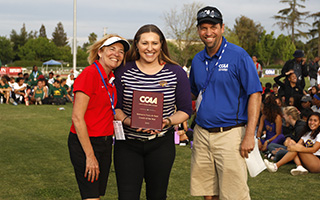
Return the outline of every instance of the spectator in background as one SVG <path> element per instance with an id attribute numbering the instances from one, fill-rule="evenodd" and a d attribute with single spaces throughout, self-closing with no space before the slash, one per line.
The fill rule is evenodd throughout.
<path id="1" fill-rule="evenodd" d="M 55 76 L 57 77 L 54 79 L 59 80 L 60 84 L 61 83 L 61 79 L 62 79 L 60 75 L 59 74 Z"/>
<path id="2" fill-rule="evenodd" d="M 259 149 L 261 151 L 265 151 L 267 150 L 267 146 L 272 143 L 282 144 L 285 138 L 284 137 L 282 133 L 282 110 L 277 104 L 273 95 L 269 95 L 265 100 L 263 104 L 262 116 L 261 116 L 257 134 Z M 266 131 L 266 135 L 265 139 L 262 139 L 262 131 L 264 130 Z"/>
<path id="3" fill-rule="evenodd" d="M 73 74 L 75 79 L 76 78 L 77 78 L 80 73 L 79 71 L 71 69 L 70 72 L 70 74 Z M 69 79 L 69 76 L 68 77 Z"/>
<path id="4" fill-rule="evenodd" d="M 287 163 L 291 161 L 295 161 L 297 168 L 291 170 L 290 172 L 293 176 L 307 174 L 309 171 L 313 173 L 320 173 L 320 117 L 320 113 L 315 112 L 310 115 L 307 121 L 306 127 L 302 133 L 301 138 L 298 142 L 292 141 L 287 146 L 288 151 L 278 162 L 274 163 L 270 162 L 266 159 L 264 161 L 268 171 L 273 172 L 277 172 L 278 168 Z"/>
<path id="5" fill-rule="evenodd" d="M 68 98 L 71 103 L 72 101 L 72 100 L 70 96 L 67 92 L 65 88 L 63 87 L 61 87 L 60 82 L 59 80 L 55 80 L 55 81 L 52 88 L 51 94 L 53 98 L 53 102 L 51 102 L 55 105 L 65 105 L 67 98 Z"/>
<path id="6" fill-rule="evenodd" d="M 55 80 L 54 77 L 54 73 L 52 72 L 49 73 L 48 83 L 53 84 Z"/>
<path id="7" fill-rule="evenodd" d="M 262 76 L 262 72 L 263 72 L 261 64 L 257 62 L 258 59 L 257 58 L 254 54 L 252 57 L 252 59 L 256 67 L 259 78 L 263 77 Z"/>
<path id="8" fill-rule="evenodd" d="M 305 66 L 306 59 L 302 57 L 304 57 L 304 52 L 301 50 L 296 50 L 293 55 L 294 57 L 294 59 L 287 61 L 283 67 L 281 71 L 281 75 L 284 77 L 289 74 L 288 73 L 288 72 L 293 70 L 297 78 L 297 82 L 296 83 L 299 88 L 304 89 L 305 85 L 305 82 L 304 77 L 308 76 L 308 70 L 306 64 Z M 286 82 L 288 82 L 288 77 L 287 77 L 285 81 Z"/>
<path id="9" fill-rule="evenodd" d="M 279 85 L 276 83 L 275 82 L 272 86 L 273 90 L 273 93 L 275 97 L 278 97 L 279 95 Z"/>
<path id="10" fill-rule="evenodd" d="M 43 98 L 44 99 L 48 97 L 47 92 L 47 88 L 45 86 L 45 79 L 41 79 L 39 80 L 38 81 L 37 86 L 34 87 L 34 90 L 33 95 L 31 99 L 31 103 L 32 101 L 36 106 L 37 104 L 42 105 Z"/>
<path id="11" fill-rule="evenodd" d="M 24 76 L 22 72 L 19 72 L 18 75 L 18 77 L 16 79 L 16 82 L 18 78 L 24 78 Z"/>
<path id="12" fill-rule="evenodd" d="M 15 99 L 14 90 L 14 85 L 16 82 L 14 77 L 10 77 L 10 79 L 8 83 L 12 90 L 11 92 L 11 96 L 14 100 Z"/>
<path id="13" fill-rule="evenodd" d="M 300 101 L 301 105 L 301 109 L 300 109 L 301 111 L 307 109 L 311 109 L 312 103 L 312 98 L 308 95 L 306 95 L 302 97 Z"/>
<path id="14" fill-rule="evenodd" d="M 289 99 L 290 97 L 299 96 L 301 97 L 303 94 L 303 89 L 298 85 L 297 84 L 297 77 L 293 70 L 291 70 L 283 74 L 282 74 L 274 78 L 274 81 L 280 86 L 284 93 L 285 101 L 286 105 L 289 105 Z M 284 77 L 287 77 L 285 78 L 289 81 L 285 81 L 283 84 L 283 82 L 279 80 Z"/>
<path id="15" fill-rule="evenodd" d="M 271 89 L 272 85 L 270 82 L 267 82 L 265 85 L 265 87 L 263 91 L 262 97 L 262 101 L 264 101 L 265 98 L 271 94 L 273 94 L 273 90 Z"/>
<path id="16" fill-rule="evenodd" d="M 299 111 L 298 111 L 296 107 L 292 106 L 288 106 L 283 109 L 283 117 L 285 121 L 282 128 L 285 139 L 284 145 L 280 144 L 273 143 L 267 146 L 268 150 L 271 154 L 268 157 L 272 159 L 276 162 L 280 160 L 288 151 L 287 150 L 287 145 L 291 143 L 292 141 L 297 142 L 299 141 L 300 137 L 300 135 L 304 129 L 306 124 L 306 122 L 301 120 Z"/>
<path id="17" fill-rule="evenodd" d="M 62 88 L 63 86 L 66 90 L 68 95 L 71 96 L 70 94 L 71 90 L 71 89 L 66 83 L 66 79 L 64 78 L 61 79 L 61 84 L 60 84 Z M 69 102 L 70 102 L 69 98 L 65 99 Z"/>
<path id="18" fill-rule="evenodd" d="M 29 80 L 31 88 L 32 87 L 37 85 L 37 80 L 39 79 L 37 79 L 41 74 L 42 76 L 42 72 L 37 69 L 39 68 L 35 65 L 34 64 L 32 72 L 30 74 Z"/>
<path id="19" fill-rule="evenodd" d="M 14 89 L 15 98 L 18 104 L 20 104 L 24 102 L 26 105 L 27 107 L 29 104 L 28 99 L 25 99 L 26 89 L 27 89 L 27 85 L 28 84 L 24 83 L 24 79 L 20 78 L 19 78 L 17 83 L 14 83 L 13 89 Z"/>
<path id="20" fill-rule="evenodd" d="M 277 104 L 280 108 L 283 108 L 285 106 L 281 99 L 281 97 L 277 96 L 275 96 L 275 100 Z"/>
<path id="21" fill-rule="evenodd" d="M 320 94 L 315 94 L 312 99 L 312 103 L 314 105 L 310 108 L 314 111 L 312 112 L 319 112 L 320 114 Z"/>
<path id="22" fill-rule="evenodd" d="M 75 78 L 74 74 L 69 74 L 67 80 L 66 84 L 71 88 L 74 83 Z"/>
<path id="23" fill-rule="evenodd" d="M 28 84 L 29 82 L 29 77 L 30 77 L 28 73 L 24 73 L 23 75 L 24 83 Z M 16 82 L 18 82 L 17 79 Z"/>
<path id="24" fill-rule="evenodd" d="M 176 131 L 179 136 L 180 142 L 180 146 L 186 145 L 191 141 L 193 140 L 193 130 L 189 128 L 188 127 L 188 123 L 189 122 L 185 121 L 184 122 L 178 125 L 178 130 Z"/>
<path id="25" fill-rule="evenodd" d="M 2 76 L 4 77 L 1 77 L 0 82 L 0 101 L 2 105 L 5 101 L 6 104 L 9 104 L 10 97 L 10 93 L 12 89 L 9 85 L 6 77 Z"/>
<path id="26" fill-rule="evenodd" d="M 313 97 L 313 95 L 318 94 L 319 90 L 318 86 L 312 86 L 310 92 L 310 96 Z"/>
<path id="27" fill-rule="evenodd" d="M 308 72 L 310 80 L 310 86 L 313 86 L 318 85 L 317 78 L 318 77 L 319 63 L 318 63 L 320 59 L 320 57 L 318 56 L 316 57 L 312 60 L 309 62 L 308 67 L 309 72 L 308 70 Z"/>

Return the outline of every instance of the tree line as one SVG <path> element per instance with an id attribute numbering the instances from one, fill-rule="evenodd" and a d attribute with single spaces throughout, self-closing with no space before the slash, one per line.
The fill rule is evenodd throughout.
<path id="1" fill-rule="evenodd" d="M 268 66 L 274 64 L 281 64 L 292 57 L 293 52 L 297 49 L 301 49 L 305 51 L 307 58 L 311 59 L 316 56 L 320 56 L 320 12 L 315 13 L 303 12 L 299 10 L 306 7 L 297 1 L 305 2 L 305 0 L 280 0 L 280 2 L 289 6 L 280 10 L 272 18 L 276 20 L 275 25 L 279 26 L 281 30 L 291 30 L 289 35 L 280 34 L 277 38 L 272 30 L 269 34 L 261 24 L 243 15 L 235 19 L 235 24 L 232 28 L 225 26 L 225 31 L 224 35 L 228 41 L 243 47 L 250 55 L 256 55 L 264 66 Z M 27 32 L 24 23 L 19 33 L 15 30 L 11 31 L 10 38 L 0 36 L 0 59 L 3 64 L 15 65 L 23 66 L 24 63 L 29 63 L 33 61 L 43 62 L 52 59 L 72 63 L 71 45 L 68 44 L 67 35 L 60 21 L 52 34 L 52 39 L 48 39 L 45 26 L 42 24 L 39 31 L 33 31 Z M 167 38 L 174 39 L 168 41 L 168 45 L 170 53 L 173 59 L 183 66 L 190 66 L 192 59 L 196 53 L 203 49 L 204 47 L 197 34 L 196 23 L 196 15 L 195 11 L 200 9 L 203 5 L 197 2 L 182 5 L 182 8 L 176 8 L 164 13 L 163 16 L 166 26 Z M 77 48 L 77 66 L 83 67 L 88 66 L 86 48 L 97 40 L 97 34 L 91 32 L 87 42 Z M 304 32 L 299 29 L 302 25 L 310 28 L 308 32 Z M 311 25 L 304 21 L 308 18 L 312 18 L 314 21 Z M 306 38 L 308 42 L 302 42 L 299 38 Z"/>

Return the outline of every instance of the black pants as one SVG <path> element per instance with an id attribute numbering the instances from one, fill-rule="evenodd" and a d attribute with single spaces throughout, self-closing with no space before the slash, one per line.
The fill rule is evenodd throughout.
<path id="1" fill-rule="evenodd" d="M 140 198 L 141 187 L 143 179 L 145 179 L 146 185 L 146 195 L 148 200 L 164 200 L 167 196 L 166 194 L 171 170 L 175 157 L 175 148 L 173 130 L 167 132 L 165 136 L 154 139 L 146 142 L 128 139 L 123 141 L 118 140 L 115 142 L 114 153 L 114 162 L 116 173 L 118 192 L 118 200 L 139 200 Z"/>
<path id="2" fill-rule="evenodd" d="M 99 164 L 99 168 L 100 172 L 98 180 L 93 182 L 88 181 L 84 176 L 86 167 L 86 157 L 79 140 L 76 134 L 70 132 L 68 140 L 68 144 L 71 162 L 72 162 L 74 169 L 76 178 L 82 199 L 93 198 L 97 198 L 105 195 L 107 183 L 111 162 L 112 156 L 111 157 L 112 151 L 112 143 L 113 141 L 111 136 L 107 137 L 90 137 L 90 141 L 92 145 L 96 158 Z"/>

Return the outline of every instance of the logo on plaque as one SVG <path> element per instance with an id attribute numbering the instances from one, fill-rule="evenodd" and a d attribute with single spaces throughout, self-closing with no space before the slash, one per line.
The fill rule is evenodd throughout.
<path id="1" fill-rule="evenodd" d="M 156 92 L 138 91 L 133 91 L 132 113 L 131 114 L 131 127 L 134 128 L 139 128 L 157 130 L 161 130 L 162 128 L 163 114 L 163 93 Z"/>

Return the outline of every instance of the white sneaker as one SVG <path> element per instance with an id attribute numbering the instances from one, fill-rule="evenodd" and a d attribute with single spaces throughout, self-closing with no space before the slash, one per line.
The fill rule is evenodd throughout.
<path id="1" fill-rule="evenodd" d="M 308 170 L 306 169 L 301 165 L 297 166 L 297 168 L 291 170 L 290 173 L 294 176 L 299 175 L 303 175 L 308 174 Z"/>
<path id="2" fill-rule="evenodd" d="M 269 161 L 266 159 L 264 159 L 264 162 L 266 166 L 268 171 L 271 172 L 275 172 L 279 169 L 278 168 L 275 163 L 273 163 Z"/>

